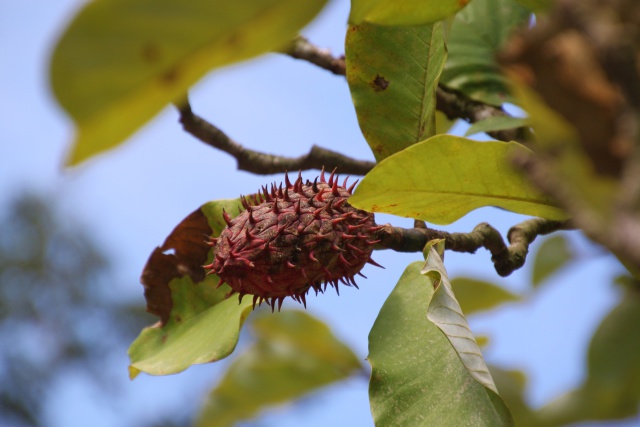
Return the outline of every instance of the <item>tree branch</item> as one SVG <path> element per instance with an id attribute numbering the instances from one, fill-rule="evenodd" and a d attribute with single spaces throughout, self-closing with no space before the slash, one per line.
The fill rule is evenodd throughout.
<path id="1" fill-rule="evenodd" d="M 418 227 L 407 229 L 387 225 L 377 232 L 377 237 L 380 241 L 374 249 L 390 249 L 400 252 L 418 252 L 422 251 L 427 242 L 434 239 L 445 239 L 445 248 L 456 252 L 475 253 L 477 249 L 483 247 L 491 253 L 495 269 L 500 276 L 507 276 L 524 265 L 529 247 L 538 235 L 545 235 L 560 230 L 574 228 L 567 222 L 552 221 L 539 218 L 534 218 L 513 226 L 508 233 L 509 246 L 507 246 L 499 232 L 486 222 L 478 225 L 469 233 L 449 233 L 444 231 L 431 229 L 420 223 Z"/>
<path id="2" fill-rule="evenodd" d="M 188 101 L 184 101 L 181 105 L 177 105 L 180 115 L 180 121 L 184 130 L 206 144 L 225 152 L 236 158 L 239 169 L 258 174 L 270 174 L 296 170 L 320 169 L 324 167 L 328 169 L 338 168 L 344 174 L 364 175 L 375 166 L 374 162 L 353 159 L 337 152 L 314 145 L 308 154 L 296 158 L 273 155 L 248 149 L 232 139 L 217 127 L 198 116 L 194 114 Z"/>
<path id="3" fill-rule="evenodd" d="M 337 152 L 314 145 L 306 155 L 294 158 L 275 155 L 248 149 L 232 139 L 219 128 L 193 113 L 189 103 L 186 99 L 178 108 L 183 129 L 204 143 L 227 153 L 236 158 L 239 169 L 258 174 L 280 173 L 290 170 L 302 170 L 327 168 L 331 169 L 336 167 L 343 173 L 358 175 L 364 175 L 375 166 L 374 162 L 354 159 Z M 500 108 L 475 101 L 456 91 L 440 86 L 436 90 L 437 108 L 451 118 L 461 118 L 472 123 L 491 117 L 509 115 Z M 286 52 L 289 56 L 310 62 L 337 75 L 346 76 L 345 57 L 333 57 L 328 50 L 318 48 L 300 36 L 293 40 Z M 524 139 L 524 128 L 488 132 L 489 135 L 499 140 L 507 141 Z"/>
<path id="4" fill-rule="evenodd" d="M 640 3 L 636 0 L 601 1 L 597 0 L 558 0 L 546 16 L 538 20 L 535 26 L 515 35 L 499 55 L 499 61 L 518 80 L 539 96 L 548 107 L 571 127 L 571 136 L 557 128 L 541 139 L 535 154 L 521 154 L 513 159 L 533 184 L 572 217 L 572 224 L 583 230 L 588 237 L 612 251 L 636 275 L 640 269 L 640 151 L 640 70 L 638 66 L 640 55 Z"/>
<path id="5" fill-rule="evenodd" d="M 501 108 L 473 100 L 461 92 L 439 85 L 436 91 L 436 108 L 444 113 L 450 119 L 460 118 L 470 123 L 474 123 L 491 117 L 502 116 L 510 116 Z M 346 76 L 346 63 L 344 57 L 334 57 L 329 50 L 322 49 L 312 44 L 304 37 L 300 36 L 294 39 L 285 53 L 293 58 L 307 61 L 331 72 L 337 75 Z M 487 133 L 495 139 L 504 141 L 525 140 L 525 128 L 517 128 L 490 132 Z"/>
<path id="6" fill-rule="evenodd" d="M 559 179 L 551 163 L 531 154 L 530 156 L 514 158 L 516 165 L 520 167 L 534 185 L 553 199 L 558 200 L 560 205 L 572 218 L 572 222 L 578 226 L 591 239 L 609 249 L 621 259 L 637 268 L 640 266 L 640 225 L 636 211 L 627 209 L 627 206 L 621 205 L 614 206 L 613 212 L 602 212 L 590 205 L 572 188 Z M 605 217 L 608 213 L 612 218 Z"/>
<path id="7" fill-rule="evenodd" d="M 489 105 L 472 99 L 460 92 L 440 84 L 437 89 L 436 94 L 436 108 L 442 112 L 450 119 L 460 118 L 470 123 L 478 122 L 493 117 L 500 117 L 498 116 L 511 117 L 502 108 Z M 509 142 L 510 141 L 525 141 L 527 138 L 527 130 L 523 127 L 518 128 L 508 129 L 487 132 L 488 135 L 497 140 Z"/>
<path id="8" fill-rule="evenodd" d="M 346 76 L 346 64 L 344 56 L 334 57 L 328 49 L 322 49 L 312 44 L 304 36 L 297 36 L 291 43 L 288 48 L 284 53 L 296 59 L 304 60 L 320 67 L 337 75 Z"/>

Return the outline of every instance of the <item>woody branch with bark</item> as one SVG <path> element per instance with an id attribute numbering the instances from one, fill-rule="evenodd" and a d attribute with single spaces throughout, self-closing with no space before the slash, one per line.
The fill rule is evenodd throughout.
<path id="1" fill-rule="evenodd" d="M 375 249 L 389 249 L 401 252 L 420 252 L 428 241 L 434 239 L 444 239 L 448 250 L 474 254 L 480 247 L 490 251 L 497 274 L 507 276 L 524 265 L 530 245 L 538 236 L 573 227 L 569 221 L 553 221 L 535 218 L 513 226 L 507 234 L 508 245 L 497 230 L 487 223 L 481 223 L 468 233 L 450 233 L 428 227 L 421 221 L 416 221 L 415 227 L 408 229 L 386 225 L 378 233 L 379 242 Z M 340 153 L 314 145 L 307 154 L 296 158 L 281 156 L 249 149 L 233 139 L 216 126 L 194 113 L 187 98 L 181 103 L 176 105 L 180 115 L 180 122 L 186 131 L 204 143 L 229 154 L 235 158 L 239 169 L 258 174 L 270 174 L 296 170 L 321 169 L 329 165 L 345 174 L 364 175 L 375 166 L 374 162 L 350 158 Z M 471 124 L 491 117 L 509 116 L 502 108 L 476 101 L 455 90 L 439 85 L 436 91 L 437 109 L 441 111 L 450 119 L 463 119 Z M 340 76 L 346 76 L 345 57 L 334 57 L 328 50 L 317 47 L 303 37 L 296 37 L 285 53 L 293 58 L 306 61 Z M 525 134 L 522 128 L 489 132 L 490 136 L 501 141 L 522 140 Z"/>

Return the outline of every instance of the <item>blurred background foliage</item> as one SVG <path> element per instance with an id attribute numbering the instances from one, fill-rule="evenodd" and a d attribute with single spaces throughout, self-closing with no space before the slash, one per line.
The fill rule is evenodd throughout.
<path id="1" fill-rule="evenodd" d="M 114 396 L 120 391 L 106 367 L 110 358 L 125 352 L 128 343 L 142 327 L 153 321 L 153 317 L 145 313 L 144 305 L 123 300 L 118 294 L 111 263 L 103 251 L 92 238 L 91 234 L 75 219 L 62 214 L 51 199 L 36 193 L 26 192 L 19 195 L 0 212 L 0 418 L 2 426 L 47 426 L 45 414 L 59 380 L 77 374 L 95 385 L 96 389 L 108 396 Z M 173 425 L 174 421 L 168 420 L 161 425 Z"/>

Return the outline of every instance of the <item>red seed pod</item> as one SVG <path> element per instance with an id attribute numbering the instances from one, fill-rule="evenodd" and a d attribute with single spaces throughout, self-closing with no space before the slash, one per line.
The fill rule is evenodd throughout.
<path id="1" fill-rule="evenodd" d="M 254 307 L 265 301 L 274 309 L 277 302 L 279 309 L 287 296 L 306 305 L 306 294 L 311 289 L 317 293 L 326 291 L 327 285 L 337 288 L 339 280 L 347 286 L 357 286 L 354 279 L 367 262 L 378 266 L 371 258 L 372 247 L 377 243 L 375 232 L 381 228 L 376 225 L 373 214 L 351 207 L 347 201 L 356 183 L 347 188 L 347 179 L 340 186 L 333 172 L 327 181 L 323 170 L 318 181 L 303 183 L 300 173 L 293 184 L 285 174 L 285 186 L 261 187 L 261 202 L 253 204 L 251 198 L 240 198 L 245 210 L 233 219 L 229 219 L 227 214 L 223 213 L 227 226 L 217 238 L 212 238 L 209 243 L 214 249 L 213 263 L 203 267 L 220 277 L 220 284 L 227 283 L 241 298 L 248 294 L 253 296 Z"/>

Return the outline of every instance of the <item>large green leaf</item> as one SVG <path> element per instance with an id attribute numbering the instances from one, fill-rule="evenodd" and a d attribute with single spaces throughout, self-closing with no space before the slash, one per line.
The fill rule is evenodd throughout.
<path id="1" fill-rule="evenodd" d="M 234 361 L 226 372 L 220 383 L 211 393 L 196 424 L 200 427 L 228 427 L 239 421 L 251 418 L 263 408 L 297 399 L 305 393 L 345 378 L 362 368 L 358 359 L 352 351 L 335 337 L 324 323 L 301 311 L 287 311 L 280 313 L 266 315 L 255 320 L 254 327 L 258 341 Z"/>
<path id="2" fill-rule="evenodd" d="M 569 247 L 565 237 L 561 235 L 555 235 L 544 239 L 537 251 L 533 261 L 532 276 L 532 285 L 536 287 L 561 268 L 569 261 L 573 258 L 573 254 Z"/>
<path id="3" fill-rule="evenodd" d="M 231 289 L 227 285 L 217 288 L 218 278 L 214 275 L 205 276 L 202 266 L 212 256 L 210 249 L 204 242 L 206 235 L 218 236 L 225 225 L 221 212 L 225 209 L 230 212 L 237 212 L 236 206 L 240 203 L 238 199 L 210 202 L 194 212 L 173 230 L 162 246 L 154 250 L 144 270 L 142 279 L 145 289 L 148 311 L 158 315 L 161 320 L 158 324 L 144 329 L 130 347 L 130 377 L 134 377 L 141 371 L 154 375 L 166 375 L 182 371 L 194 364 L 212 362 L 228 356 L 235 348 L 243 322 L 251 311 L 252 301 L 247 297 L 240 304 L 237 298 L 226 298 Z"/>
<path id="4" fill-rule="evenodd" d="M 67 28 L 55 49 L 51 65 L 51 80 L 54 93 L 63 108 L 71 115 L 77 126 L 77 137 L 68 163 L 74 164 L 119 144 L 169 103 L 180 99 L 193 84 L 211 69 L 248 58 L 281 47 L 320 11 L 326 0 L 243 0 L 230 2 L 202 0 L 97 0 L 87 4 Z"/>
<path id="5" fill-rule="evenodd" d="M 602 420 L 619 419 L 637 415 L 640 401 L 640 294 L 637 287 L 628 291 L 622 301 L 604 320 L 592 338 L 588 355 L 588 371 L 586 380 L 581 386 L 544 406 L 538 414 L 541 425 L 548 426 L 557 426 L 590 420 Z"/>
<path id="6" fill-rule="evenodd" d="M 425 248 L 426 260 L 421 273 L 429 277 L 435 290 L 427 312 L 427 318 L 437 326 L 445 335 L 450 342 L 465 367 L 474 379 L 488 389 L 498 393 L 498 392 L 478 345 L 453 291 L 441 257 L 444 253 L 444 240 L 435 240 L 428 243 Z"/>
<path id="7" fill-rule="evenodd" d="M 384 158 L 434 134 L 436 105 L 435 92 L 446 55 L 441 24 L 406 27 L 385 27 L 367 23 L 349 27 L 345 47 L 347 78 L 360 127 L 377 160 Z"/>
<path id="8" fill-rule="evenodd" d="M 369 359 L 372 369 L 369 393 L 372 413 L 376 427 L 393 426 L 397 427 L 477 425 L 492 426 L 504 426 L 513 425 L 509 411 L 498 395 L 478 383 L 469 373 L 443 333 L 428 319 L 426 314 L 434 292 L 432 280 L 420 273 L 423 263 L 416 262 L 409 265 L 383 306 L 369 335 Z"/>
<path id="9" fill-rule="evenodd" d="M 350 205 L 373 212 L 383 212 L 411 218 L 421 219 L 438 224 L 447 224 L 457 220 L 472 210 L 485 206 L 495 206 L 518 213 L 556 220 L 566 219 L 565 214 L 548 199 L 532 188 L 524 177 L 511 168 L 509 158 L 514 152 L 528 150 L 517 143 L 481 142 L 449 135 L 438 135 L 414 145 L 380 162 L 362 181 L 350 199 Z"/>
<path id="10" fill-rule="evenodd" d="M 450 16 L 454 14 L 466 5 L 471 0 L 352 0 L 349 22 L 353 24 L 358 24 L 364 21 L 385 25 L 413 25 L 433 23 Z"/>
<path id="11" fill-rule="evenodd" d="M 509 291 L 495 284 L 465 277 L 458 277 L 451 280 L 451 286 L 457 300 L 461 307 L 463 312 L 467 315 L 478 312 L 489 310 L 502 304 L 512 302 L 520 301 L 520 296 Z"/>
<path id="12" fill-rule="evenodd" d="M 470 5 L 456 15 L 447 40 L 449 56 L 442 73 L 441 82 L 447 86 L 461 91 L 476 100 L 495 105 L 500 105 L 506 102 L 515 102 L 509 94 L 506 80 L 495 60 L 495 56 L 514 29 L 523 26 L 529 21 L 530 11 L 513 0 L 474 0 Z"/>

